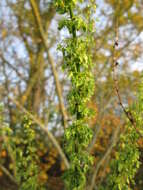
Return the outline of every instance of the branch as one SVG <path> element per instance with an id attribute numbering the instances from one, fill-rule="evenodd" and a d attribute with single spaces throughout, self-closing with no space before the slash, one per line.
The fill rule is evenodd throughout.
<path id="1" fill-rule="evenodd" d="M 28 115 L 37 125 L 38 123 L 38 125 L 47 135 L 55 147 L 59 153 L 62 159 L 63 160 L 66 167 L 67 168 L 69 168 L 69 163 L 66 157 L 59 144 L 55 138 L 52 134 L 48 129 L 49 128 L 46 128 L 42 122 L 43 121 L 40 121 L 37 117 L 33 115 L 22 106 L 21 105 L 18 101 L 13 99 L 10 97 L 8 97 L 10 100 L 12 102 L 24 113 Z"/>
<path id="2" fill-rule="evenodd" d="M 3 53 L 0 53 L 0 57 L 2 61 L 8 65 L 14 72 L 15 70 L 15 72 L 22 80 L 26 81 L 26 78 L 20 73 L 16 67 L 11 64 L 8 60 L 6 60 L 2 54 Z"/>
<path id="3" fill-rule="evenodd" d="M 49 47 L 47 41 L 47 35 L 46 35 L 42 25 L 40 14 L 37 6 L 35 0 L 30 0 L 31 5 L 33 10 L 33 12 L 35 16 L 36 21 L 39 28 L 40 33 L 45 47 L 47 51 L 49 62 L 51 66 L 55 81 L 56 88 L 59 101 L 60 107 L 62 114 L 64 126 L 65 129 L 67 125 L 67 115 L 64 104 L 61 88 L 61 84 L 60 84 L 57 72 L 55 67 L 54 62 L 49 52 Z"/>
<path id="4" fill-rule="evenodd" d="M 94 173 L 92 177 L 91 184 L 89 188 L 87 189 L 89 190 L 93 190 L 95 183 L 96 178 L 99 170 L 102 165 L 106 159 L 107 159 L 116 143 L 117 143 L 118 137 L 117 139 L 120 129 L 120 127 L 118 127 L 115 131 L 112 137 L 110 146 L 109 147 L 102 158 L 97 165 Z"/>
<path id="5" fill-rule="evenodd" d="M 0 163 L 0 168 L 3 172 L 4 173 L 8 176 L 11 181 L 16 185 L 18 185 L 16 180 L 15 179 L 7 169 L 8 168 L 6 168 L 2 165 Z"/>

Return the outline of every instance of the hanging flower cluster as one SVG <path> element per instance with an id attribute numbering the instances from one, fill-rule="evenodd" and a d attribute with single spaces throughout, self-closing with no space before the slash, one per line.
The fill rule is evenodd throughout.
<path id="1" fill-rule="evenodd" d="M 66 15 L 66 19 L 61 20 L 59 24 L 59 30 L 67 28 L 71 37 L 65 40 L 59 45 L 58 49 L 62 50 L 63 58 L 63 67 L 68 73 L 68 75 L 71 81 L 71 89 L 68 95 L 69 109 L 70 112 L 73 117 L 73 121 L 71 125 L 65 130 L 65 150 L 68 156 L 71 165 L 70 169 L 65 172 L 64 177 L 65 183 L 68 189 L 73 190 L 78 190 L 82 189 L 85 185 L 86 180 L 86 176 L 85 176 L 90 164 L 92 163 L 92 157 L 88 155 L 86 151 L 86 147 L 87 147 L 92 138 L 92 130 L 88 126 L 87 119 L 93 115 L 93 111 L 88 108 L 87 104 L 94 92 L 94 77 L 92 73 L 92 68 L 93 66 L 91 56 L 89 52 L 89 49 L 92 38 L 88 37 L 93 35 L 94 29 L 94 22 L 90 15 L 95 11 L 95 7 L 93 7 L 88 4 L 86 18 L 84 18 L 80 15 L 77 15 L 77 7 L 80 7 L 83 1 L 71 0 L 56 0 L 55 2 L 57 9 L 58 13 Z M 90 3 L 93 5 L 93 1 Z"/>

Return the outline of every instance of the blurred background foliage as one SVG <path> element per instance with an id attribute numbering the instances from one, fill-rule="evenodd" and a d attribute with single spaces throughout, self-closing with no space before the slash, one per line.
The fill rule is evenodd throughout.
<path id="1" fill-rule="evenodd" d="M 63 17 L 58 15 L 53 5 L 53 1 L 47 0 L 35 0 L 41 17 L 42 24 L 49 48 L 45 48 L 34 13 L 29 0 L 1 0 L 0 3 L 0 100 L 4 108 L 3 112 L 5 120 L 16 134 L 22 122 L 23 112 L 8 98 L 9 96 L 16 100 L 23 107 L 43 122 L 43 123 L 50 131 L 62 147 L 63 125 L 63 121 L 61 107 L 59 103 L 59 97 L 51 64 L 54 64 L 60 87 L 62 98 L 67 111 L 67 106 L 66 96 L 70 88 L 70 82 L 67 78 L 66 73 L 63 73 L 61 68 L 62 64 L 62 58 L 61 53 L 57 51 L 57 45 L 63 38 L 68 36 L 66 29 L 58 32 L 58 23 Z M 124 130 L 124 126 L 126 121 L 119 104 L 115 93 L 112 75 L 112 59 L 114 39 L 114 28 L 115 26 L 114 19 L 117 15 L 119 22 L 119 46 L 117 51 L 118 63 L 117 71 L 120 93 L 124 106 L 131 105 L 136 98 L 136 94 L 140 80 L 141 72 L 143 67 L 142 63 L 143 35 L 143 0 L 96 0 L 97 9 L 96 14 L 92 16 L 96 19 L 95 43 L 91 45 L 90 50 L 93 56 L 95 83 L 95 92 L 88 106 L 93 108 L 96 112 L 95 116 L 92 120 L 88 121 L 94 132 L 94 136 L 93 141 L 88 149 L 95 158 L 94 165 L 88 175 L 89 181 L 92 177 L 93 171 L 104 154 L 109 147 L 111 136 L 119 125 L 121 134 Z M 58 153 L 45 133 L 35 124 L 36 136 L 35 141 L 37 145 L 37 154 L 39 158 L 38 164 L 40 168 L 39 179 L 42 183 L 46 183 L 46 188 L 52 190 L 59 190 L 63 189 L 63 183 L 61 179 L 65 166 Z M 0 165 L 7 169 L 11 173 L 13 173 L 11 156 L 3 145 L 3 137 L 0 135 Z M 115 155 L 116 147 L 108 157 L 101 167 L 96 178 L 95 184 L 100 185 L 106 178 L 110 170 L 109 164 L 111 159 Z M 7 175 L 0 166 L 0 190 L 16 190 L 17 186 Z M 143 167 L 142 163 L 136 176 L 136 181 L 135 190 L 143 190 Z M 143 160 L 143 140 L 140 138 L 139 143 L 141 155 L 140 158 L 141 164 Z M 78 10 L 84 15 L 87 10 L 84 8 Z M 84 2 L 88 4 L 88 0 Z"/>

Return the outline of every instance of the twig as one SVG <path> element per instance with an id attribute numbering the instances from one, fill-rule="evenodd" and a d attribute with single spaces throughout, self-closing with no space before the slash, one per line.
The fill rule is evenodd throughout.
<path id="1" fill-rule="evenodd" d="M 116 18 L 115 23 L 115 41 L 113 47 L 113 62 L 112 66 L 113 76 L 114 86 L 117 96 L 119 103 L 122 109 L 126 116 L 129 120 L 130 122 L 133 126 L 137 132 L 140 136 L 143 136 L 140 132 L 136 126 L 136 123 L 134 118 L 131 112 L 127 110 L 126 109 L 123 104 L 122 101 L 119 90 L 119 88 L 117 76 L 115 71 L 117 66 L 118 66 L 119 63 L 118 63 L 116 55 L 116 46 L 117 48 L 119 43 L 118 30 L 118 21 Z"/>
<path id="2" fill-rule="evenodd" d="M 117 137 L 119 133 L 120 129 L 120 127 L 117 127 L 117 128 L 114 133 L 112 137 L 110 146 L 109 147 L 102 158 L 98 163 L 95 170 L 93 175 L 92 178 L 90 188 L 89 186 L 88 190 L 93 190 L 95 183 L 96 178 L 99 170 L 102 165 L 106 159 L 107 159 L 116 143 L 118 139 Z"/>
<path id="3" fill-rule="evenodd" d="M 98 117 L 95 119 L 97 120 L 96 123 L 95 128 L 96 126 L 95 133 L 92 140 L 87 149 L 87 150 L 90 154 L 92 150 L 94 145 L 95 145 L 97 139 L 99 134 L 102 127 L 101 125 L 101 121 L 103 117 L 104 113 L 105 110 L 107 105 L 105 105 L 105 103 L 103 108 L 99 113 Z"/>
<path id="4" fill-rule="evenodd" d="M 101 128 L 101 125 L 98 125 L 98 127 L 96 123 L 96 130 L 91 143 L 89 145 L 87 149 L 88 152 L 91 153 L 92 149 L 95 144 Z"/>
<path id="5" fill-rule="evenodd" d="M 19 72 L 17 68 L 12 65 L 8 60 L 6 60 L 2 54 L 1 52 L 0 54 L 0 58 L 2 59 L 3 63 L 6 63 L 14 72 L 15 70 L 15 72 L 22 80 L 26 81 L 26 78 Z"/>
<path id="6" fill-rule="evenodd" d="M 102 175 L 100 181 L 99 180 L 99 185 L 102 184 L 103 181 L 106 176 L 105 177 L 106 173 L 106 169 L 111 159 L 111 155 L 109 155 L 107 159 L 105 161 L 104 166 L 102 171 Z"/>
<path id="7" fill-rule="evenodd" d="M 35 0 L 30 0 L 31 5 L 33 10 L 33 12 L 35 16 L 36 21 L 39 28 L 40 33 L 45 47 L 47 51 L 48 55 L 49 62 L 51 66 L 55 81 L 56 88 L 59 101 L 60 107 L 62 114 L 63 118 L 64 128 L 66 128 L 67 124 L 67 115 L 66 110 L 64 104 L 61 88 L 61 87 L 58 76 L 54 63 L 54 62 L 49 52 L 49 46 L 47 42 L 47 35 L 46 37 L 45 32 L 42 25 L 40 14 L 37 6 Z"/>
<path id="8" fill-rule="evenodd" d="M 64 163 L 67 169 L 68 167 L 69 169 L 69 163 L 64 153 L 59 144 L 55 138 L 49 130 L 45 126 L 42 122 L 43 121 L 40 121 L 37 117 L 33 115 L 27 110 L 22 106 L 21 105 L 18 101 L 13 99 L 14 98 L 8 97 L 10 100 L 12 102 L 24 113 L 28 115 L 37 125 L 38 123 L 38 125 L 47 135 L 55 147 L 59 153 L 59 154 L 64 162 Z"/>

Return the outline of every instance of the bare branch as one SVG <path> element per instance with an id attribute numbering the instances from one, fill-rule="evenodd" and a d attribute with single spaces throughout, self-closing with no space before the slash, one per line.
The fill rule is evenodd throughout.
<path id="1" fill-rule="evenodd" d="M 101 125 L 97 125 L 96 123 L 96 130 L 91 143 L 89 145 L 87 149 L 88 152 L 90 153 L 92 150 L 96 142 L 98 136 L 101 129 Z"/>
<path id="2" fill-rule="evenodd" d="M 102 158 L 98 163 L 96 167 L 93 175 L 92 178 L 90 188 L 89 186 L 88 190 L 93 190 L 95 183 L 96 178 L 99 170 L 102 165 L 106 159 L 107 159 L 116 143 L 117 143 L 119 131 L 120 131 L 120 127 L 117 127 L 117 128 L 114 133 L 112 137 L 110 146 L 109 147 Z"/>
<path id="3" fill-rule="evenodd" d="M 15 72 L 22 80 L 26 81 L 26 78 L 20 73 L 16 67 L 15 67 L 7 60 L 5 58 L 2 54 L 3 53 L 0 53 L 0 57 L 2 61 L 8 65 L 14 72 L 15 70 Z"/>
<path id="4" fill-rule="evenodd" d="M 51 141 L 59 153 L 62 159 L 63 160 L 66 167 L 67 168 L 69 168 L 69 163 L 64 153 L 59 144 L 55 138 L 45 125 L 42 123 L 42 121 L 35 116 L 33 115 L 22 106 L 21 105 L 18 101 L 13 99 L 10 97 L 8 97 L 10 100 L 12 102 L 24 113 L 28 115 L 36 124 L 38 124 L 39 127 L 46 133 L 48 137 Z"/>
<path id="5" fill-rule="evenodd" d="M 60 107 L 62 114 L 64 126 L 65 129 L 67 125 L 67 115 L 66 110 L 64 104 L 61 88 L 61 84 L 60 84 L 57 72 L 55 66 L 54 62 L 49 52 L 49 47 L 47 41 L 47 35 L 46 35 L 42 25 L 40 14 L 37 6 L 35 1 L 34 0 L 30 0 L 31 5 L 33 10 L 33 12 L 35 16 L 36 22 L 37 20 L 37 25 L 38 25 L 41 36 L 46 49 L 47 50 L 49 62 L 51 66 L 55 81 L 56 88 L 59 101 Z"/>
<path id="6" fill-rule="evenodd" d="M 116 46 L 117 48 L 119 43 L 118 28 L 118 20 L 116 17 L 115 24 L 115 40 L 113 48 L 113 61 L 112 68 L 113 74 L 114 86 L 118 99 L 120 105 L 127 118 L 128 118 L 130 122 L 133 126 L 137 132 L 141 137 L 143 136 L 140 132 L 136 126 L 136 123 L 134 118 L 131 112 L 127 110 L 126 109 L 123 104 L 122 101 L 119 91 L 118 79 L 117 78 L 115 70 L 118 65 L 118 63 L 116 55 Z"/>

